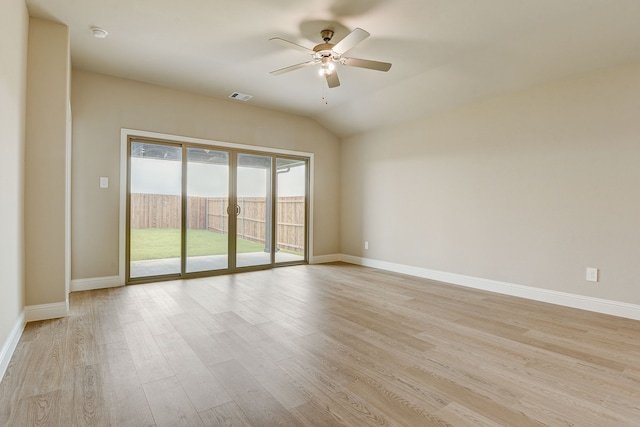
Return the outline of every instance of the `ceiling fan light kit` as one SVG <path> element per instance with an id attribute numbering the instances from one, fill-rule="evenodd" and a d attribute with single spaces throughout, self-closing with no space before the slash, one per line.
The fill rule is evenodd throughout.
<path id="1" fill-rule="evenodd" d="M 269 74 L 277 75 L 313 65 L 320 64 L 319 75 L 325 77 L 329 88 L 339 87 L 340 83 L 335 65 L 336 62 L 342 65 L 369 69 L 373 70 L 387 72 L 391 67 L 391 63 L 382 62 L 363 59 L 344 57 L 343 55 L 371 35 L 368 32 L 360 28 L 356 28 L 339 42 L 335 44 L 330 43 L 334 33 L 331 29 L 325 29 L 320 32 L 323 43 L 317 45 L 312 49 L 297 44 L 278 37 L 271 38 L 270 40 L 283 46 L 301 51 L 311 56 L 311 60 L 303 63 L 297 64 L 273 71 Z"/>
<path id="2" fill-rule="evenodd" d="M 319 71 L 320 76 L 325 76 L 332 73 L 335 69 L 335 65 L 331 62 L 325 59 L 327 59 L 328 58 L 323 58 L 320 70 Z"/>

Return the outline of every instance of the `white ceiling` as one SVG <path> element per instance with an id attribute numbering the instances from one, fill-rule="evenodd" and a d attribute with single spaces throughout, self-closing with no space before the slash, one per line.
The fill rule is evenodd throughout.
<path id="1" fill-rule="evenodd" d="M 427 115 L 492 95 L 524 88 L 556 78 L 640 60 L 640 0 L 227 0 L 26 0 L 31 15 L 67 24 L 70 29 L 72 62 L 74 67 L 226 99 L 234 91 L 253 95 L 250 104 L 311 117 L 338 135 L 344 136 Z M 351 50 L 347 56 L 390 62 L 394 65 L 387 73 L 339 65 L 340 87 L 329 90 L 314 66 L 277 76 L 269 75 L 270 71 L 309 60 L 303 52 L 286 49 L 268 40 L 273 37 L 280 37 L 308 47 L 321 43 L 319 31 L 326 23 L 340 30 L 331 42 L 336 42 L 357 26 L 371 33 L 370 37 Z M 103 40 L 93 38 L 89 28 L 94 25 L 107 29 L 109 37 Z"/>

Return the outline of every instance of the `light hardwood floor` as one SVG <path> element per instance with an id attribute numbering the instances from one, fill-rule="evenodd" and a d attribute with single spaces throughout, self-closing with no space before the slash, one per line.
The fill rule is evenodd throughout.
<path id="1" fill-rule="evenodd" d="M 293 267 L 195 280 L 158 283 L 70 294 L 70 315 L 63 319 L 28 323 L 0 387 L 0 426 L 273 426 L 277 425 L 414 426 L 640 426 L 640 322 L 488 293 L 347 264 Z"/>

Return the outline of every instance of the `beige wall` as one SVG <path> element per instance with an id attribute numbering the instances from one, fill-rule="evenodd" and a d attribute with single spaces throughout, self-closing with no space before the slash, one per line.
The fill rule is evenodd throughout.
<path id="1" fill-rule="evenodd" d="M 72 279 L 118 276 L 118 255 L 120 140 L 121 128 L 127 128 L 221 141 L 315 153 L 315 200 L 314 255 L 339 253 L 339 141 L 335 136 L 316 123 L 306 118 L 266 110 L 232 100 L 226 101 L 74 69 L 72 81 L 73 136 L 72 173 Z M 109 189 L 99 189 L 99 176 L 109 176 Z"/>
<path id="2" fill-rule="evenodd" d="M 69 86 L 69 32 L 66 26 L 48 21 L 31 18 L 29 24 L 27 99 L 27 118 L 25 162 L 25 302 L 27 306 L 65 302 L 66 298 L 66 279 L 65 216 L 67 195 L 66 188 L 67 163 L 66 165 Z"/>
<path id="3" fill-rule="evenodd" d="M 9 0 L 3 2 L 0 18 L 0 151 L 0 195 L 2 199 L 0 214 L 0 356 L 13 328 L 17 325 L 23 309 L 24 258 L 23 225 L 24 148 L 27 50 L 28 16 L 23 0 Z"/>
<path id="4" fill-rule="evenodd" d="M 495 98 L 415 122 L 351 137 L 342 142 L 342 175 L 341 251 L 345 254 L 401 264 L 630 303 L 640 304 L 640 282 L 637 269 L 640 250 L 640 64 L 550 83 L 521 93 Z M 595 284 L 584 281 L 587 266 L 600 268 L 600 282 Z M 363 250 L 363 241 L 367 240 L 371 248 Z"/>

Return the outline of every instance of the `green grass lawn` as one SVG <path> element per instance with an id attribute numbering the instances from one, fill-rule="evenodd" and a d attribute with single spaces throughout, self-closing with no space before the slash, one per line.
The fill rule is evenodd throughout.
<path id="1" fill-rule="evenodd" d="M 159 229 L 149 228 L 147 229 L 131 229 L 131 261 L 172 258 L 180 257 L 180 229 Z M 227 235 L 203 230 L 187 230 L 187 242 L 188 256 L 223 255 L 228 253 Z M 237 239 L 237 253 L 259 252 L 264 250 L 264 244 L 241 239 Z"/>

